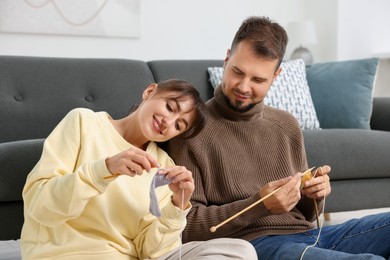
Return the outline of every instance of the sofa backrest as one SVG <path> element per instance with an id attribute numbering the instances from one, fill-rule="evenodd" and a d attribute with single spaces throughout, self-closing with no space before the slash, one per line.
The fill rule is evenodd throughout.
<path id="1" fill-rule="evenodd" d="M 89 108 L 96 111 L 107 111 L 115 118 L 125 116 L 132 105 L 140 102 L 142 92 L 148 84 L 155 82 L 153 76 L 146 62 L 135 60 L 103 59 L 44 58 L 40 57 L 0 56 L 0 143 L 10 141 L 40 138 L 45 138 L 57 124 L 72 108 L 79 107 Z"/>
<path id="2" fill-rule="evenodd" d="M 0 143 L 4 142 L 40 138 L 45 138 L 64 116 L 72 109 L 76 107 L 82 107 L 89 108 L 95 111 L 106 111 L 116 119 L 126 115 L 131 106 L 140 102 L 142 92 L 149 84 L 172 78 L 184 79 L 194 84 L 199 91 L 203 99 L 207 100 L 213 96 L 213 90 L 208 80 L 207 66 L 222 66 L 224 60 L 165 60 L 148 62 L 137 60 L 115 59 L 57 58 L 12 56 L 0 56 Z"/>
<path id="3" fill-rule="evenodd" d="M 221 67 L 223 64 L 223 60 L 156 60 L 154 61 L 149 61 L 148 64 L 155 78 L 156 82 L 173 78 L 178 78 L 186 80 L 190 82 L 196 86 L 201 96 L 205 101 L 213 97 L 213 89 L 209 80 L 209 76 L 207 70 L 208 67 Z"/>

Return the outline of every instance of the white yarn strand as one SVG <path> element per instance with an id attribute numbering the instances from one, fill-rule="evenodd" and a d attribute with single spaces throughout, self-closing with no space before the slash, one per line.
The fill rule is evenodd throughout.
<path id="1" fill-rule="evenodd" d="M 311 245 L 308 245 L 302 253 L 300 259 L 301 260 L 303 260 L 303 257 L 307 250 L 310 248 L 314 247 L 319 241 L 322 230 L 324 219 L 324 214 L 326 199 L 326 197 L 324 197 L 324 199 L 322 211 L 322 215 L 320 221 L 319 231 L 315 242 Z M 327 189 L 327 187 L 326 182 L 324 182 L 325 186 L 325 193 Z"/>
<path id="2" fill-rule="evenodd" d="M 181 222 L 181 227 L 183 227 L 185 218 L 184 211 L 184 190 L 182 190 L 182 205 Z M 182 232 L 184 231 L 181 231 L 180 234 L 180 242 L 181 240 L 179 251 L 179 260 L 183 259 L 182 258 L 182 243 L 183 245 L 182 238 Z"/>

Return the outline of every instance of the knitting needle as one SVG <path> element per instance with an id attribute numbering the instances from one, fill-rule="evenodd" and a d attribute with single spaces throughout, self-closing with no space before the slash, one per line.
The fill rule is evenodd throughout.
<path id="1" fill-rule="evenodd" d="M 304 182 L 311 179 L 315 177 L 317 173 L 317 170 L 321 168 L 319 167 L 314 173 L 314 175 L 312 175 L 311 170 L 315 168 L 313 167 L 309 169 L 302 174 L 302 180 L 301 189 L 305 187 Z M 315 198 L 313 199 L 315 211 L 316 217 L 317 225 L 319 228 L 319 218 L 318 207 L 316 199 Z"/>
<path id="2" fill-rule="evenodd" d="M 316 218 L 317 226 L 319 229 L 320 225 L 319 221 L 319 217 L 318 206 L 317 201 L 315 198 L 313 199 L 314 203 Z M 316 175 L 318 170 L 319 170 L 321 175 L 322 175 L 322 169 L 320 166 L 315 173 L 313 177 L 313 179 Z"/>
<path id="3" fill-rule="evenodd" d="M 108 179 L 120 176 L 121 175 L 123 174 L 111 174 L 113 175 L 104 176 L 103 179 Z M 159 169 L 155 172 L 163 171 L 167 171 L 168 170 L 161 168 L 157 168 Z M 131 169 L 131 171 L 135 171 L 133 170 Z"/>
<path id="4" fill-rule="evenodd" d="M 108 179 L 116 177 L 120 175 L 121 174 L 111 174 L 113 175 L 104 176 L 103 179 Z"/>
<path id="5" fill-rule="evenodd" d="M 271 196 L 281 189 L 283 187 L 279 187 L 279 188 L 273 191 L 265 196 L 259 200 L 250 205 L 224 221 L 217 225 L 210 228 L 210 232 L 214 233 L 218 228 L 232 220 L 255 206 Z M 312 167 L 303 173 L 302 176 L 309 171 L 310 171 L 315 167 Z"/>
<path id="6" fill-rule="evenodd" d="M 316 199 L 313 199 L 314 203 L 316 218 L 317 226 L 319 229 L 320 225 L 319 220 L 319 215 L 317 203 Z"/>
<path id="7" fill-rule="evenodd" d="M 279 188 L 273 191 L 264 197 L 250 205 L 234 215 L 217 225 L 210 228 L 210 232 L 214 233 L 218 228 L 230 221 L 237 217 L 248 210 L 260 203 L 281 189 L 281 187 L 279 187 Z"/>
<path id="8" fill-rule="evenodd" d="M 123 174 L 114 173 L 116 174 L 107 175 L 109 176 L 104 176 L 103 179 L 108 179 L 120 176 L 121 175 Z M 136 172 L 132 169 L 129 169 L 133 172 Z"/>

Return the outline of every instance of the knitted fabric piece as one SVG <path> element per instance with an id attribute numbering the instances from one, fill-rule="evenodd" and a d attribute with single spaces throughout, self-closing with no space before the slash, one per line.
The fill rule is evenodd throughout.
<path id="1" fill-rule="evenodd" d="M 156 173 L 152 180 L 150 188 L 150 194 L 149 192 L 150 197 L 150 201 L 149 210 L 154 216 L 159 217 L 161 216 L 161 212 L 158 203 L 157 196 L 155 190 L 158 187 L 166 185 L 171 183 L 173 181 L 169 179 L 167 179 L 165 174 L 159 174 L 160 168 Z"/>

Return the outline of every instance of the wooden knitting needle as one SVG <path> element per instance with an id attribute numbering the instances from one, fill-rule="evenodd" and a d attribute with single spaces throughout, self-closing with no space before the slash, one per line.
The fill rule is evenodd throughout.
<path id="1" fill-rule="evenodd" d="M 317 226 L 319 229 L 320 225 L 319 220 L 319 216 L 318 207 L 316 199 L 313 199 L 314 203 L 316 218 Z"/>
<path id="2" fill-rule="evenodd" d="M 319 217 L 318 206 L 317 201 L 314 197 L 313 202 L 314 200 L 314 205 L 316 217 L 317 226 L 319 229 L 320 225 L 319 221 Z M 314 178 L 316 176 L 317 170 L 314 175 L 311 177 Z"/>
<path id="3" fill-rule="evenodd" d="M 115 173 L 116 174 L 107 175 L 109 176 L 104 176 L 103 179 L 108 179 L 120 176 L 120 175 L 124 175 L 123 174 L 119 174 Z M 167 170 L 163 168 L 159 168 L 158 167 L 157 172 L 162 170 L 167 171 Z M 134 172 L 136 172 L 132 169 L 129 169 Z"/>
<path id="4" fill-rule="evenodd" d="M 305 187 L 304 182 L 305 182 L 315 177 L 317 173 L 317 171 L 315 171 L 314 175 L 311 174 L 311 170 L 315 167 L 313 167 L 309 169 L 302 174 L 302 179 L 301 188 Z M 315 198 L 313 199 L 315 211 L 316 217 L 317 226 L 319 227 L 319 216 L 317 200 Z M 322 168 L 319 167 L 317 170 Z"/>
<path id="5" fill-rule="evenodd" d="M 317 201 L 315 198 L 313 199 L 314 203 L 316 217 L 317 227 L 320 228 L 319 216 L 318 207 Z M 319 171 L 320 171 L 321 176 L 322 174 L 322 169 L 320 166 L 315 173 L 313 177 L 313 179 L 316 175 L 318 170 Z"/>
<path id="6" fill-rule="evenodd" d="M 122 174 L 111 174 L 113 175 L 104 176 L 103 179 L 108 179 L 120 176 Z"/>
<path id="7" fill-rule="evenodd" d="M 257 201 L 240 211 L 219 224 L 210 228 L 210 232 L 214 233 L 218 228 L 232 220 L 255 206 L 271 196 L 281 189 L 283 187 L 279 187 L 279 188 L 273 191 Z M 302 176 L 309 171 L 310 171 L 315 167 L 312 167 L 303 173 Z"/>
<path id="8" fill-rule="evenodd" d="M 210 228 L 210 232 L 214 233 L 218 228 L 230 221 L 237 217 L 248 210 L 260 203 L 281 189 L 281 187 L 279 187 L 279 188 L 273 191 L 264 197 L 255 202 L 242 210 L 224 221 L 217 225 Z"/>

